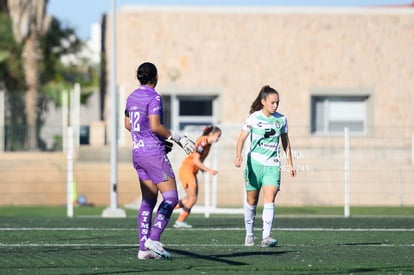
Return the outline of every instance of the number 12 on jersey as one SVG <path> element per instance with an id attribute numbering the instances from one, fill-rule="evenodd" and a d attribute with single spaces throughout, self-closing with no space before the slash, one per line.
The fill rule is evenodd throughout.
<path id="1" fill-rule="evenodd" d="M 139 132 L 140 130 L 140 123 L 139 125 L 140 113 L 138 112 L 130 112 L 130 122 L 132 126 L 132 128 L 131 130 L 135 132 Z"/>

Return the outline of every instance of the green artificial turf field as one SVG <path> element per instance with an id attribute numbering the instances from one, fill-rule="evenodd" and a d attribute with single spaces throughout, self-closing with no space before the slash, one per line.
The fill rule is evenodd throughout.
<path id="1" fill-rule="evenodd" d="M 192 229 L 178 230 L 169 225 L 161 240 L 173 257 L 169 260 L 137 260 L 136 255 L 138 250 L 135 211 L 128 211 L 128 218 L 104 218 L 88 215 L 100 209 L 77 209 L 78 216 L 66 219 L 64 210 L 56 208 L 36 208 L 0 207 L 0 274 L 135 274 L 141 272 L 147 274 L 347 274 L 355 273 L 374 274 L 414 274 L 414 217 L 409 210 L 397 216 L 357 216 L 349 218 L 326 216 L 299 217 L 287 216 L 276 217 L 273 234 L 279 241 L 279 246 L 274 248 L 260 248 L 261 226 L 260 216 L 256 218 L 256 230 L 257 244 L 253 247 L 244 247 L 244 230 L 243 217 L 239 215 L 212 215 L 208 219 L 199 214 L 192 214 L 188 221 L 193 225 Z"/>

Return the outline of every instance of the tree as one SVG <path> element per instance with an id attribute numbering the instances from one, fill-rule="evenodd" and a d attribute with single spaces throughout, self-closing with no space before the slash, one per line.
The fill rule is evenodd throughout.
<path id="1" fill-rule="evenodd" d="M 63 24 L 56 18 L 43 16 L 43 24 L 48 25 L 42 27 L 40 32 L 35 27 L 36 43 L 29 42 L 30 38 L 27 28 L 33 28 L 24 17 L 30 18 L 24 10 L 34 8 L 30 1 L 0 0 L 0 60 L 0 79 L 7 86 L 8 103 L 7 107 L 6 126 L 11 130 L 6 137 L 8 150 L 37 149 L 44 149 L 43 142 L 38 138 L 43 122 L 40 112 L 50 99 L 59 106 L 60 104 L 62 90 L 70 91 L 76 82 L 80 83 L 82 88 L 81 103 L 85 103 L 90 94 L 96 91 L 99 84 L 99 65 L 91 61 L 83 43 L 76 35 L 74 28 Z M 20 5 L 19 10 L 14 5 Z M 61 61 L 68 59 L 72 62 Z M 28 54 L 23 54 L 24 50 Z M 31 112 L 30 119 L 28 113 Z"/>
<path id="2" fill-rule="evenodd" d="M 6 12 L 2 10 L 0 13 L 0 34 L 1 32 L 0 41 L 0 79 L 8 90 L 21 90 L 25 87 L 21 80 L 24 78 L 23 74 L 22 65 L 20 61 L 21 53 L 21 47 L 17 45 L 12 35 L 10 20 Z"/>
<path id="3" fill-rule="evenodd" d="M 84 43 L 78 38 L 73 28 L 68 26 L 64 26 L 58 19 L 52 18 L 50 25 L 46 34 L 42 40 L 43 61 L 41 65 L 41 76 L 42 92 L 59 105 L 62 91 L 65 90 L 70 91 L 73 87 L 74 83 L 79 83 L 82 88 L 82 99 L 86 99 L 99 85 L 98 80 L 99 64 L 94 64 L 89 60 L 85 60 L 81 54 L 85 47 Z"/>
<path id="4" fill-rule="evenodd" d="M 25 100 L 25 106 L 26 120 L 28 127 L 27 138 L 27 146 L 29 150 L 33 150 L 37 149 L 37 127 L 36 123 L 38 115 L 38 96 L 40 84 L 40 75 L 39 64 L 42 57 L 40 43 L 40 38 L 44 35 L 48 25 L 49 19 L 46 15 L 46 8 L 48 0 L 8 0 L 8 8 L 12 24 L 13 35 L 17 43 L 21 44 L 23 49 L 22 54 L 22 59 L 26 89 Z"/>
<path id="5" fill-rule="evenodd" d="M 22 50 L 20 46 L 14 40 L 10 19 L 8 15 L 7 4 L 5 0 L 0 0 L 0 84 L 1 88 L 6 91 L 6 95 L 7 103 L 4 110 L 0 110 L 4 115 L 6 121 L 4 131 L 6 141 L 5 145 L 7 150 L 12 150 L 21 149 L 23 144 L 25 144 L 25 136 L 18 133 L 24 133 L 25 129 L 22 125 L 25 125 L 25 118 L 22 113 L 24 109 L 24 103 L 22 99 L 24 96 L 24 77 L 21 60 Z"/>

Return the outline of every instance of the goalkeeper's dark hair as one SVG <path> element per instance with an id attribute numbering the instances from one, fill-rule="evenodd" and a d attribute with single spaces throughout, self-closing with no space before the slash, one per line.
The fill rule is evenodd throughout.
<path id="1" fill-rule="evenodd" d="M 210 125 L 206 127 L 203 131 L 202 135 L 205 136 L 209 135 L 211 133 L 222 132 L 220 128 L 216 126 Z"/>
<path id="2" fill-rule="evenodd" d="M 136 76 L 139 81 L 141 85 L 152 84 L 156 83 L 157 79 L 156 80 L 157 74 L 157 70 L 156 66 L 153 63 L 147 62 L 140 64 L 137 70 L 137 74 Z"/>
<path id="3" fill-rule="evenodd" d="M 273 88 L 268 85 L 266 85 L 262 87 L 257 97 L 253 102 L 250 108 L 250 114 L 254 113 L 253 112 L 261 110 L 263 107 L 262 103 L 260 102 L 264 99 L 266 99 L 269 94 L 277 94 L 279 97 L 279 93 Z"/>

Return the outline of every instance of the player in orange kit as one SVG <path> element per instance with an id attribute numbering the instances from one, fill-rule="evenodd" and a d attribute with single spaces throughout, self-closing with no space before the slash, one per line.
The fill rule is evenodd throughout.
<path id="1" fill-rule="evenodd" d="M 182 208 L 183 210 L 174 224 L 174 228 L 191 228 L 192 226 L 185 222 L 191 211 L 191 209 L 197 201 L 198 195 L 198 187 L 197 174 L 199 170 L 206 172 L 213 176 L 217 174 L 217 171 L 204 165 L 203 162 L 208 155 L 212 144 L 218 141 L 222 133 L 221 129 L 215 126 L 209 126 L 204 129 L 201 137 L 197 139 L 194 152 L 188 155 L 183 161 L 179 170 L 179 178 L 184 189 L 187 195 L 184 199 L 180 199 L 175 209 Z"/>

